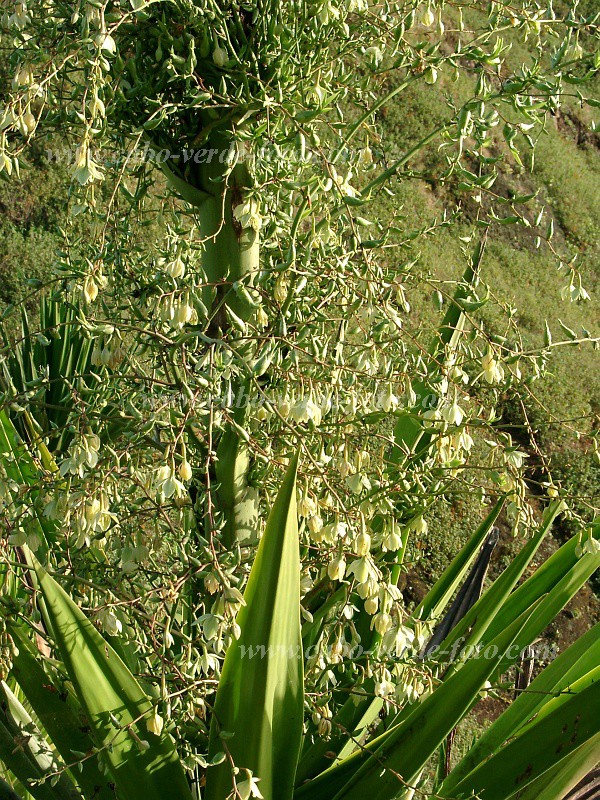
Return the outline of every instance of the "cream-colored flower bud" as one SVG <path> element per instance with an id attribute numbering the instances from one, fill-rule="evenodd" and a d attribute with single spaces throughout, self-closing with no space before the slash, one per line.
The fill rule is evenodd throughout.
<path id="1" fill-rule="evenodd" d="M 361 533 L 357 535 L 355 542 L 355 547 L 357 555 L 361 557 L 367 556 L 369 554 L 371 546 L 371 538 L 369 534 L 365 532 L 361 532 Z"/>
<path id="2" fill-rule="evenodd" d="M 152 733 L 157 736 L 160 736 L 162 732 L 164 724 L 164 721 L 157 711 L 155 710 L 151 717 L 147 721 L 146 725 L 148 732 Z"/>
<path id="3" fill-rule="evenodd" d="M 178 470 L 180 477 L 183 481 L 187 481 L 191 480 L 192 476 L 192 468 L 189 462 L 185 459 L 180 465 Z"/>

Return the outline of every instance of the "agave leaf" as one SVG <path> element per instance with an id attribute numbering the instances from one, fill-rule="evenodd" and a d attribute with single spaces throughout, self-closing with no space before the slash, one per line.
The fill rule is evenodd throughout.
<path id="1" fill-rule="evenodd" d="M 76 760 L 75 752 L 92 752 L 93 742 L 88 733 L 88 724 L 80 706 L 74 698 L 56 685 L 35 656 L 30 647 L 29 642 L 16 627 L 7 620 L 7 626 L 18 652 L 13 657 L 13 665 L 10 676 L 17 682 L 49 739 L 66 765 Z M 109 779 L 99 771 L 96 758 L 88 758 L 80 762 L 79 767 L 72 775 L 86 797 L 92 797 L 96 800 L 113 800 L 115 794 L 109 785 Z"/>
<path id="2" fill-rule="evenodd" d="M 27 712 L 6 683 L 2 681 L 0 685 L 0 759 L 27 788 L 30 793 L 38 800 L 79 800 L 80 796 L 68 776 L 63 772 L 52 786 L 49 777 L 58 771 L 59 766 L 54 757 L 50 747 Z M 49 779 L 39 785 L 31 784 L 31 780 L 38 781 L 45 778 Z"/>
<path id="3" fill-rule="evenodd" d="M 20 486 L 36 487 L 39 483 L 39 471 L 27 448 L 19 436 L 12 422 L 3 408 L 0 412 L 0 461 L 3 465 L 8 478 Z M 36 500 L 40 492 L 34 488 L 31 493 L 33 513 L 37 529 L 44 546 L 44 552 L 55 540 L 56 525 L 45 517 L 38 507 Z"/>
<path id="4" fill-rule="evenodd" d="M 442 789 L 442 796 L 469 796 L 473 791 L 484 800 L 505 800 L 518 790 L 523 788 L 578 748 L 598 738 L 598 709 L 600 705 L 600 682 L 596 681 L 581 691 L 569 697 L 567 701 L 532 725 L 489 759 L 476 768 L 453 788 L 451 795 L 447 795 Z"/>
<path id="5" fill-rule="evenodd" d="M 536 606 L 536 616 L 529 619 L 520 636 L 518 644 L 521 650 L 533 642 L 575 595 L 600 566 L 600 552 L 594 554 L 590 553 L 585 554 L 569 572 Z M 498 666 L 500 671 L 507 669 L 511 662 L 505 661 Z"/>
<path id="6" fill-rule="evenodd" d="M 33 566 L 39 589 L 43 597 L 46 611 L 64 665 L 91 726 L 93 738 L 97 747 L 103 748 L 103 757 L 123 800 L 162 800 L 168 796 L 191 800 L 192 796 L 173 742 L 165 730 L 160 736 L 148 732 L 145 723 L 153 712 L 152 704 L 133 676 L 113 649 L 56 581 L 47 573 L 31 553 L 26 549 L 29 562 Z"/>
<path id="7" fill-rule="evenodd" d="M 598 763 L 600 756 L 600 732 L 529 784 L 524 790 L 520 789 L 508 798 L 508 800 L 569 800 L 569 792 L 577 786 L 583 778 L 591 772 Z M 590 794 L 577 795 L 593 800 L 594 795 Z"/>
<path id="8" fill-rule="evenodd" d="M 426 619 L 438 617 L 451 599 L 465 575 L 477 553 L 486 539 L 501 511 L 504 504 L 504 499 L 499 499 L 470 539 L 438 579 L 413 614 L 414 619 Z"/>
<path id="9" fill-rule="evenodd" d="M 596 563 L 592 554 L 587 552 L 581 559 L 577 553 L 579 541 L 579 536 L 574 536 L 537 569 L 533 575 L 513 592 L 495 617 L 486 633 L 486 637 L 494 635 L 513 619 L 529 607 L 531 603 L 544 594 L 549 594 L 557 597 L 556 590 L 558 585 L 569 586 L 576 585 L 576 579 L 573 585 L 570 581 L 563 583 L 571 570 L 575 569 L 578 574 L 586 574 L 589 565 Z M 600 537 L 600 525 L 595 525 L 592 529 L 591 534 L 597 541 Z"/>
<path id="10" fill-rule="evenodd" d="M 444 783 L 444 791 L 449 795 L 460 780 L 486 758 L 494 752 L 545 704 L 548 698 L 564 690 L 573 682 L 593 668 L 600 660 L 600 622 L 595 627 L 589 630 L 570 647 L 551 662 L 499 717 L 477 740 L 447 778 Z"/>
<path id="11" fill-rule="evenodd" d="M 469 611 L 444 640 L 443 649 L 445 653 L 451 652 L 454 644 L 463 638 L 469 632 L 467 640 L 469 645 L 475 645 L 481 640 L 485 632 L 531 561 L 555 518 L 564 508 L 564 502 L 559 500 L 551 504 L 546 510 L 543 516 L 542 522 L 535 534 L 525 545 L 510 564 L 497 579 L 491 587 Z M 500 632 L 495 629 L 495 633 Z"/>
<path id="12" fill-rule="evenodd" d="M 291 797 L 301 739 L 303 716 L 303 665 L 300 620 L 300 565 L 296 502 L 296 477 L 298 458 L 297 454 L 291 462 L 268 519 L 265 532 L 260 542 L 237 619 L 241 632 L 239 639 L 233 641 L 228 648 L 216 697 L 209 749 L 211 758 L 226 747 L 237 767 L 249 769 L 260 781 L 259 787 L 264 797 L 274 800 L 287 800 Z M 232 790 L 233 780 L 230 766 L 225 762 L 208 770 L 205 800 L 224 800 Z M 234 735 L 225 741 L 220 738 L 220 730 Z M 245 780 L 243 771 L 237 780 Z"/>

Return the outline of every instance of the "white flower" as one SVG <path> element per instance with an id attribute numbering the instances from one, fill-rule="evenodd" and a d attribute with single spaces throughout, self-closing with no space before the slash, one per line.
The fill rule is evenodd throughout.
<path id="1" fill-rule="evenodd" d="M 116 54 L 116 44 L 113 38 L 109 34 L 105 33 L 99 33 L 95 38 L 95 43 L 101 50 L 112 54 Z"/>
<path id="2" fill-rule="evenodd" d="M 157 711 L 155 710 L 152 716 L 147 720 L 146 725 L 148 732 L 160 737 L 164 725 L 164 721 Z"/>
<path id="3" fill-rule="evenodd" d="M 249 770 L 245 770 L 248 776 L 246 780 L 236 783 L 236 789 L 239 796 L 240 800 L 248 800 L 252 797 L 262 800 L 263 797 L 258 786 L 259 778 L 254 777 Z"/>
<path id="4" fill-rule="evenodd" d="M 321 409 L 314 401 L 311 396 L 306 396 L 293 405 L 290 413 L 293 419 L 299 423 L 313 422 L 315 426 L 319 426 L 322 419 L 322 413 Z"/>
<path id="5" fill-rule="evenodd" d="M 422 535 L 426 534 L 428 529 L 428 525 L 426 521 L 421 514 L 412 520 L 409 524 L 409 528 L 416 533 Z"/>
<path id="6" fill-rule="evenodd" d="M 402 545 L 402 538 L 398 530 L 395 520 L 392 519 L 388 529 L 382 540 L 382 549 L 385 551 L 397 551 Z"/>
<path id="7" fill-rule="evenodd" d="M 9 27 L 14 27 L 22 31 L 30 21 L 31 23 L 31 19 L 27 12 L 27 7 L 25 3 L 17 2 L 15 5 L 15 9 L 12 15 L 8 19 L 8 23 Z"/>
<path id="8" fill-rule="evenodd" d="M 274 298 L 278 304 L 282 305 L 287 298 L 288 291 L 289 287 L 289 283 L 287 278 L 282 272 L 277 278 L 274 289 Z"/>
<path id="9" fill-rule="evenodd" d="M 341 539 L 347 538 L 347 527 L 346 523 L 338 521 L 338 522 L 328 524 L 321 529 L 321 538 L 328 544 L 334 545 Z"/>
<path id="10" fill-rule="evenodd" d="M 377 595 L 369 596 L 365 601 L 365 605 L 364 607 L 367 614 L 372 615 L 376 614 L 379 606 L 379 599 Z"/>
<path id="11" fill-rule="evenodd" d="M 101 180 L 104 176 L 98 164 L 94 161 L 89 152 L 87 145 L 83 144 L 77 148 L 75 159 L 75 169 L 73 173 L 73 178 L 82 185 L 86 185 L 96 180 Z"/>
<path id="12" fill-rule="evenodd" d="M 448 423 L 452 425 L 460 425 L 464 417 L 464 413 L 455 399 L 455 401 L 450 405 L 446 405 L 441 411 L 441 417 Z"/>
<path id="13" fill-rule="evenodd" d="M 185 274 L 186 269 L 183 261 L 179 255 L 177 258 L 166 265 L 164 269 L 170 276 L 176 279 L 182 278 Z"/>
<path id="14" fill-rule="evenodd" d="M 520 469 L 523 465 L 524 459 L 529 458 L 528 454 L 517 449 L 513 449 L 508 451 L 504 453 L 504 458 L 507 464 L 511 465 L 516 469 Z"/>
<path id="15" fill-rule="evenodd" d="M 317 513 L 317 504 L 315 500 L 312 496 L 307 493 L 304 493 L 301 498 L 298 504 L 298 514 L 303 517 L 309 518 Z"/>
<path id="16" fill-rule="evenodd" d="M 364 585 L 370 578 L 374 577 L 374 571 L 372 563 L 368 556 L 364 556 L 353 561 L 347 569 L 347 574 L 354 574 L 357 583 Z"/>
<path id="17" fill-rule="evenodd" d="M 237 205 L 233 211 L 233 216 L 240 224 L 244 229 L 249 228 L 259 231 L 262 226 L 262 218 L 259 212 L 259 206 L 255 199 L 251 198 L 242 203 Z"/>
<path id="18" fill-rule="evenodd" d="M 185 496 L 186 490 L 185 485 L 179 480 L 175 476 L 173 469 L 168 465 L 164 465 L 157 470 L 154 480 L 155 490 L 162 500 L 168 499 L 174 496 L 179 498 Z"/>
<path id="19" fill-rule="evenodd" d="M 346 568 L 346 563 L 343 557 L 339 556 L 331 561 L 328 566 L 327 572 L 330 580 L 335 581 L 339 581 L 343 580 L 345 574 Z"/>
<path id="20" fill-rule="evenodd" d="M 215 574 L 211 572 L 206 575 L 204 579 L 204 586 L 208 593 L 212 595 L 216 593 L 221 587 L 221 583 L 218 578 Z"/>
<path id="21" fill-rule="evenodd" d="M 374 616 L 371 622 L 371 629 L 375 628 L 377 633 L 383 636 L 392 626 L 392 620 L 390 616 L 387 612 L 382 611 Z"/>
<path id="22" fill-rule="evenodd" d="M 494 357 L 493 353 L 489 350 L 482 360 L 482 368 L 485 379 L 489 384 L 498 383 L 504 379 L 504 370 L 502 366 Z"/>
<path id="23" fill-rule="evenodd" d="M 328 1 L 323 4 L 317 13 L 317 17 L 319 21 L 322 25 L 327 25 L 330 21 L 334 19 L 338 19 L 340 14 L 339 10 L 334 6 L 332 2 Z"/>
<path id="24" fill-rule="evenodd" d="M 12 161 L 9 157 L 4 150 L 0 150 L 0 172 L 5 171 L 10 176 L 12 173 L 13 165 Z"/>
<path id="25" fill-rule="evenodd" d="M 383 644 L 384 651 L 390 655 L 400 658 L 404 655 L 407 650 L 412 647 L 415 637 L 413 631 L 406 627 L 401 626 L 396 629 L 389 630 L 384 639 Z"/>
<path id="26" fill-rule="evenodd" d="M 308 518 L 307 524 L 310 532 L 315 538 L 322 531 L 323 527 L 323 520 L 317 513 Z"/>
<path id="27" fill-rule="evenodd" d="M 423 13 L 422 22 L 425 27 L 431 27 L 435 21 L 435 17 L 433 12 L 429 6 L 428 7 L 424 14 Z"/>
<path id="28" fill-rule="evenodd" d="M 279 401 L 277 405 L 277 409 L 281 416 L 285 419 L 290 415 L 292 404 L 288 397 L 285 397 Z"/>
<path id="29" fill-rule="evenodd" d="M 64 460 L 60 466 L 60 473 L 63 477 L 69 473 L 84 476 L 86 467 L 93 468 L 97 465 L 99 458 L 100 438 L 94 434 L 83 434 L 79 441 L 75 441 L 71 446 L 69 450 L 69 456 Z"/>
<path id="30" fill-rule="evenodd" d="M 375 688 L 374 686 L 375 695 L 382 698 L 385 698 L 394 693 L 395 687 L 391 680 L 391 676 L 388 670 L 384 670 L 381 679 L 375 682 Z"/>
<path id="31" fill-rule="evenodd" d="M 173 302 L 173 322 L 177 327 L 181 327 L 192 320 L 194 313 L 194 309 L 186 299 L 181 299 Z"/>
<path id="32" fill-rule="evenodd" d="M 596 539 L 590 535 L 583 546 L 583 551 L 592 555 L 597 555 L 600 551 L 600 542 Z"/>
<path id="33" fill-rule="evenodd" d="M 380 47 L 376 46 L 372 46 L 365 49 L 364 53 L 367 58 L 371 63 L 373 67 L 378 67 L 383 59 L 383 53 Z"/>
<path id="34" fill-rule="evenodd" d="M 268 325 L 269 321 L 269 317 L 264 309 L 261 304 L 254 312 L 256 327 L 263 329 Z"/>
<path id="35" fill-rule="evenodd" d="M 122 631 L 122 623 L 111 608 L 103 608 L 98 614 L 98 619 L 104 631 L 110 636 L 118 636 Z"/>
<path id="36" fill-rule="evenodd" d="M 78 518 L 80 528 L 85 532 L 100 533 L 106 532 L 110 526 L 113 515 L 109 512 L 109 503 L 108 498 L 105 492 L 100 492 L 99 497 L 94 497 L 85 501 L 80 509 L 81 513 Z"/>
<path id="37" fill-rule="evenodd" d="M 364 488 L 368 490 L 372 487 L 368 477 L 361 473 L 355 473 L 355 474 L 347 477 L 345 482 L 347 487 L 355 494 L 359 494 L 362 490 Z"/>
<path id="38" fill-rule="evenodd" d="M 99 289 L 97 284 L 92 275 L 87 275 L 84 281 L 83 287 L 83 291 L 84 297 L 87 303 L 92 303 L 97 297 Z"/>
<path id="39" fill-rule="evenodd" d="M 384 391 L 380 393 L 378 400 L 378 405 L 380 409 L 387 413 L 396 409 L 399 404 L 399 400 L 393 393 L 391 385 L 388 385 Z"/>
<path id="40" fill-rule="evenodd" d="M 429 66 L 425 72 L 425 82 L 429 85 L 434 85 L 437 81 L 438 75 L 438 71 L 434 66 Z"/>
<path id="41" fill-rule="evenodd" d="M 358 556 L 363 557 L 369 554 L 371 546 L 371 538 L 369 534 L 365 532 L 361 532 L 361 533 L 357 535 L 355 542 L 355 549 Z"/>
<path id="42" fill-rule="evenodd" d="M 589 300 L 590 297 L 587 291 L 580 285 L 577 286 L 572 283 L 569 285 L 564 286 L 561 290 L 561 298 L 564 300 L 568 299 L 572 302 L 576 302 L 579 300 Z"/>

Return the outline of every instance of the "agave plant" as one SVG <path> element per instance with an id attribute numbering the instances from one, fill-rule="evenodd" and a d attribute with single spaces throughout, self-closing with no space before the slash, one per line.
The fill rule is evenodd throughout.
<path id="1" fill-rule="evenodd" d="M 600 526 L 594 526 L 583 546 L 579 536 L 566 543 L 517 587 L 562 505 L 558 500 L 549 506 L 538 529 L 513 561 L 428 654 L 424 663 L 432 677 L 426 690 L 397 708 L 384 724 L 378 719 L 383 699 L 365 694 L 349 699 L 332 721 L 331 737 L 325 741 L 304 731 L 304 648 L 328 613 L 336 613 L 335 603 L 302 625 L 300 611 L 300 557 L 295 495 L 298 456 L 290 462 L 258 548 L 237 619 L 237 633 L 228 648 L 212 712 L 208 754 L 200 757 L 205 767 L 204 800 L 257 797 L 273 800 L 350 800 L 367 795 L 380 800 L 409 797 L 442 748 L 448 735 L 476 704 L 486 686 L 500 679 L 600 565 Z M 183 734 L 164 724 L 154 701 L 118 653 L 26 545 L 22 548 L 24 578 L 34 586 L 43 625 L 36 625 L 11 593 L 4 591 L 5 624 L 12 645 L 11 668 L 2 686 L 0 709 L 0 756 L 9 782 L 0 783 L 0 798 L 34 797 L 38 800 L 67 800 L 118 797 L 124 800 L 194 796 L 175 742 Z M 597 762 L 600 749 L 599 704 L 600 624 L 551 662 L 481 736 L 448 774 L 439 769 L 428 789 L 432 796 L 451 799 L 476 795 L 484 800 L 542 797 L 546 800 L 560 800 Z M 408 624 L 414 629 L 436 625 L 488 536 L 503 504 L 500 500 L 420 604 Z M 421 659 L 419 651 L 402 657 Z"/>
<path id="2" fill-rule="evenodd" d="M 4 324 L 0 329 L 4 350 L 0 355 L 0 388 L 12 402 L 13 407 L 19 410 L 26 408 L 30 415 L 30 422 L 45 436 L 52 453 L 66 450 L 71 434 L 67 425 L 75 408 L 75 396 L 85 398 L 93 386 L 99 383 L 99 374 L 104 368 L 99 355 L 95 358 L 99 337 L 95 342 L 78 323 L 79 309 L 76 305 L 65 303 L 63 299 L 54 294 L 49 296 L 41 295 L 39 309 L 39 331 L 33 331 L 26 310 L 22 309 L 20 330 L 16 342 Z M 13 418 L 19 427 L 21 419 L 16 413 Z M 26 434 L 28 426 L 23 426 L 22 433 Z"/>

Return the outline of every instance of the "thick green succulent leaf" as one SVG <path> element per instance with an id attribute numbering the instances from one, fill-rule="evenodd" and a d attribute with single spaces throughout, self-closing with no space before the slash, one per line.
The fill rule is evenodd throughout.
<path id="1" fill-rule="evenodd" d="M 480 526 L 439 578 L 413 613 L 414 619 L 426 619 L 438 617 L 443 611 L 454 594 L 474 559 L 490 532 L 504 505 L 504 499 L 499 499 Z"/>
<path id="2" fill-rule="evenodd" d="M 42 492 L 35 488 L 39 486 L 40 480 L 40 472 L 29 451 L 6 412 L 3 408 L 0 412 L 0 460 L 9 479 L 19 486 L 24 487 L 33 487 L 30 493 L 30 498 L 36 530 L 43 544 L 44 551 L 55 541 L 56 529 L 56 524 L 45 517 L 38 502 Z"/>
<path id="3" fill-rule="evenodd" d="M 8 622 L 8 629 L 15 644 L 17 651 L 13 658 L 11 676 L 18 684 L 46 734 L 66 765 L 72 763 L 77 759 L 76 753 L 90 753 L 94 746 L 88 732 L 88 723 L 79 703 L 63 688 L 56 685 L 52 678 L 46 671 L 30 647 L 29 642 L 17 627 Z M 109 784 L 110 779 L 101 773 L 95 758 L 85 758 L 73 773 L 73 777 L 86 797 L 92 797 L 96 800 L 114 800 L 114 793 Z"/>
<path id="4" fill-rule="evenodd" d="M 49 744 L 44 738 L 30 716 L 6 683 L 0 682 L 0 759 L 37 800 L 80 800 L 80 795 L 66 774 L 60 772 L 61 765 L 57 762 Z"/>
<path id="5" fill-rule="evenodd" d="M 93 739 L 101 751 L 122 800 L 162 800 L 166 797 L 175 796 L 184 800 L 191 800 L 192 796 L 173 742 L 165 730 L 160 736 L 147 731 L 146 722 L 153 713 L 152 704 L 134 677 L 113 649 L 68 595 L 29 552 L 28 553 L 45 606 L 45 610 L 62 660 L 91 726 Z"/>
<path id="6" fill-rule="evenodd" d="M 595 553 L 587 553 L 581 557 L 577 563 L 536 605 L 536 614 L 529 619 L 520 636 L 518 644 L 522 650 L 534 641 L 583 586 L 586 582 L 600 567 L 600 552 Z M 499 672 L 505 671 L 514 661 L 504 660 L 499 667 Z M 482 640 L 483 647 L 489 639 Z"/>
<path id="7" fill-rule="evenodd" d="M 519 789 L 506 800 L 562 800 L 589 774 L 600 761 L 600 732 L 529 784 L 524 790 Z M 579 795 L 592 800 L 594 794 Z"/>
<path id="8" fill-rule="evenodd" d="M 513 592 L 495 616 L 484 638 L 494 636 L 515 618 L 521 614 L 534 602 L 545 593 L 558 598 L 556 590 L 559 585 L 565 586 L 565 581 L 571 570 L 575 569 L 578 574 L 586 574 L 589 567 L 593 571 L 598 565 L 592 553 L 586 553 L 582 558 L 578 555 L 579 537 L 574 536 L 562 546 L 535 571 L 533 575 L 517 588 Z M 597 542 L 600 538 L 600 525 L 596 525 L 592 528 L 591 535 Z M 569 588 L 577 585 L 577 575 L 572 579 L 567 579 L 566 584 Z M 562 608 L 566 600 L 559 606 L 558 611 Z"/>
<path id="9" fill-rule="evenodd" d="M 534 556 L 556 517 L 564 508 L 564 501 L 557 500 L 546 509 L 541 524 L 533 536 L 525 545 L 510 564 L 455 627 L 446 638 L 442 646 L 445 653 L 451 652 L 454 644 L 464 638 L 468 631 L 467 641 L 469 645 L 475 645 L 480 641 L 489 627 Z M 535 602 L 538 598 L 534 597 L 531 602 Z M 500 631 L 496 628 L 494 636 Z"/>
<path id="10" fill-rule="evenodd" d="M 296 475 L 298 458 L 297 454 L 291 462 L 268 519 L 246 587 L 244 601 L 236 619 L 242 633 L 228 648 L 215 703 L 209 752 L 212 758 L 226 748 L 237 767 L 248 769 L 260 780 L 259 787 L 264 797 L 270 800 L 287 800 L 291 797 L 301 739 L 303 716 L 303 665 L 300 618 L 300 565 L 296 502 Z M 233 778 L 229 763 L 224 762 L 208 770 L 205 800 L 224 800 L 232 790 Z M 225 731 L 234 735 L 222 741 L 220 733 Z M 242 770 L 236 780 L 243 781 L 246 775 Z"/>
<path id="11" fill-rule="evenodd" d="M 600 681 L 595 681 L 591 685 L 569 697 L 567 701 L 532 725 L 489 759 L 476 768 L 451 790 L 451 794 L 441 793 L 446 797 L 469 796 L 474 792 L 483 800 L 505 800 L 518 790 L 525 787 L 574 751 L 598 737 L 598 710 L 600 706 Z"/>
<path id="12" fill-rule="evenodd" d="M 444 791 L 450 794 L 455 786 L 472 770 L 481 762 L 495 751 L 539 711 L 549 698 L 566 689 L 600 662 L 600 622 L 595 627 L 589 630 L 572 645 L 546 666 L 528 687 L 527 691 L 522 692 L 489 728 L 481 734 L 444 782 Z"/>

